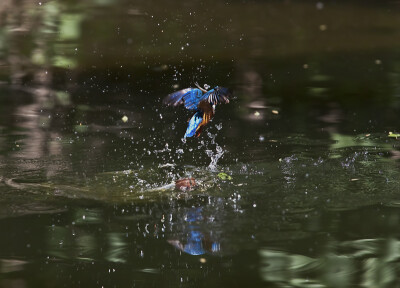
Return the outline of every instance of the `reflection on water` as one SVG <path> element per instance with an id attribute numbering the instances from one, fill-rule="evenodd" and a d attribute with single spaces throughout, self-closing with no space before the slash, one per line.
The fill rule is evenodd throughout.
<path id="1" fill-rule="evenodd" d="M 43 271 L 33 278 L 39 282 L 52 279 L 52 275 L 57 275 L 58 279 L 72 285 L 77 277 L 86 283 L 92 283 L 88 274 L 81 274 L 80 269 L 87 272 L 104 271 L 93 278 L 104 283 L 134 283 L 127 280 L 125 273 L 132 270 L 131 281 L 158 275 L 154 280 L 160 285 L 165 281 L 169 281 L 167 286 L 179 283 L 193 283 L 205 277 L 207 283 L 216 287 L 221 284 L 230 285 L 232 277 L 237 280 L 238 288 L 249 280 L 256 286 L 263 286 L 265 282 L 280 287 L 290 286 L 301 287 L 352 287 L 356 282 L 367 287 L 396 286 L 398 277 L 399 241 L 396 237 L 400 217 L 398 209 L 381 206 L 372 206 L 343 213 L 338 211 L 313 213 L 309 211 L 296 213 L 285 220 L 277 218 L 268 224 L 253 218 L 251 232 L 247 229 L 250 224 L 242 219 L 253 214 L 254 206 L 244 207 L 239 217 L 235 217 L 234 211 L 223 203 L 223 199 L 206 199 L 201 197 L 190 203 L 189 208 L 185 202 L 126 205 L 90 209 L 83 206 L 78 210 L 53 214 L 39 214 L 30 217 L 1 220 L 0 225 L 5 230 L 5 225 L 15 227 L 10 234 L 2 239 L 2 254 L 8 256 L 2 259 L 2 272 L 6 279 L 12 279 L 16 276 L 25 279 L 26 272 Z M 64 270 L 52 271 L 61 265 Z M 228 225 L 228 229 L 221 227 L 221 223 Z M 375 216 L 377 211 L 381 216 L 378 220 Z M 360 218 L 365 224 L 360 226 Z M 20 237 L 28 233 L 29 237 Z M 209 277 L 214 277 L 215 284 Z M 87 207 L 95 203 L 88 203 Z"/>
<path id="2" fill-rule="evenodd" d="M 398 131 L 399 97 L 399 8 L 395 3 L 271 2 L 211 2 L 154 4 L 147 1 L 42 1 L 1 1 L 0 7 L 0 229 L 4 232 L 0 240 L 0 286 L 9 287 L 186 287 L 399 287 L 399 141 L 386 135 Z M 186 126 L 184 112 L 164 108 L 161 101 L 170 91 L 192 86 L 195 81 L 233 88 L 236 96 L 229 105 L 222 106 L 200 138 L 180 141 Z M 189 178 L 196 182 L 194 189 L 176 189 L 176 181 Z"/>
<path id="3" fill-rule="evenodd" d="M 272 283 L 281 283 L 282 287 L 289 285 L 296 287 L 352 287 L 354 283 L 358 283 L 363 287 L 390 287 L 398 285 L 398 265 L 392 265 L 399 256 L 398 252 L 399 241 L 392 238 L 387 239 L 362 239 L 344 242 L 339 244 L 335 241 L 331 241 L 326 244 L 326 253 L 319 258 L 309 257 L 303 255 L 289 254 L 285 252 L 267 249 L 262 249 L 259 251 L 260 259 L 260 275 L 264 281 Z"/>
<path id="4" fill-rule="evenodd" d="M 371 287 L 396 285 L 398 277 L 397 256 L 399 211 L 397 206 L 399 170 L 393 151 L 397 151 L 397 142 L 378 129 L 368 125 L 359 131 L 347 132 L 348 127 L 354 127 L 345 119 L 331 117 L 306 119 L 306 123 L 311 129 L 307 131 L 290 128 L 298 116 L 279 114 L 279 118 L 270 118 L 268 127 L 254 125 L 251 129 L 230 128 L 228 122 L 241 123 L 242 118 L 224 115 L 209 126 L 210 132 L 198 141 L 182 143 L 177 132 L 174 140 L 164 129 L 160 118 L 157 128 L 150 120 L 155 115 L 131 108 L 129 119 L 143 119 L 128 125 L 121 120 L 121 114 L 114 115 L 115 127 L 105 131 L 96 127 L 111 127 L 105 124 L 92 127 L 94 122 L 108 122 L 118 108 L 105 112 L 104 105 L 82 111 L 79 107 L 72 108 L 88 120 L 86 131 L 74 130 L 75 121 L 60 131 L 57 121 L 44 128 L 39 127 L 41 140 L 36 142 L 23 121 L 5 125 L 8 130 L 2 135 L 1 158 L 1 228 L 9 233 L 3 237 L 1 248 L 4 279 L 2 285 L 24 282 L 23 287 L 51 281 L 75 286 L 78 279 L 87 286 L 114 284 L 134 286 L 138 283 L 166 286 L 193 285 L 202 279 L 207 285 L 240 287 L 251 282 L 254 286 L 293 287 L 350 287 L 356 285 Z M 197 187 L 189 191 L 175 190 L 175 180 L 190 177 L 196 180 Z M 226 141 L 233 129 L 242 129 L 247 137 Z M 335 109 L 322 115 L 345 114 Z M 358 121 L 369 122 L 369 118 L 352 116 Z M 63 108 L 55 112 L 68 114 L 71 108 Z M 30 151 L 41 151 L 40 158 Z M 24 119 L 24 115 L 15 115 L 16 119 Z M 378 127 L 387 125 L 384 119 Z"/>
<path id="5" fill-rule="evenodd" d="M 183 233 L 184 239 L 180 240 L 168 240 L 169 243 L 177 248 L 182 251 L 191 255 L 201 255 L 207 252 L 211 253 L 215 253 L 220 250 L 220 246 L 218 242 L 210 240 L 212 238 L 212 234 L 204 235 L 200 227 L 201 222 L 205 222 L 205 225 L 209 221 L 213 221 L 215 216 L 211 215 L 208 217 L 211 219 L 204 219 L 202 209 L 203 211 L 203 207 L 193 207 L 188 210 L 184 218 L 187 223 L 187 227 L 183 228 Z"/>

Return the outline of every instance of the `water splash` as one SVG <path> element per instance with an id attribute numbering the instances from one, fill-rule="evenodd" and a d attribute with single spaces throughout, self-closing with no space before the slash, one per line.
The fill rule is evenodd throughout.
<path id="1" fill-rule="evenodd" d="M 208 169 L 209 169 L 214 172 L 217 171 L 217 164 L 218 160 L 222 157 L 225 152 L 222 147 L 220 147 L 216 142 L 215 146 L 216 145 L 215 153 L 211 150 L 206 150 L 207 155 L 211 158 L 211 161 L 208 167 Z"/>

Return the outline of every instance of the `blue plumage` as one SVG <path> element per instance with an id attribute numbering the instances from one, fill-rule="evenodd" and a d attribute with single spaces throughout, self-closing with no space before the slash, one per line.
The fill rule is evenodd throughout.
<path id="1" fill-rule="evenodd" d="M 189 121 L 188 125 L 184 138 L 189 137 L 195 136 L 195 135 L 197 128 L 203 120 L 203 114 L 201 111 L 197 111 L 192 117 Z"/>
<path id="2" fill-rule="evenodd" d="M 183 97 L 185 108 L 189 110 L 197 110 L 197 107 L 200 101 L 202 101 L 204 97 L 203 92 L 199 89 L 194 89 L 184 95 Z"/>
<path id="3" fill-rule="evenodd" d="M 164 104 L 176 106 L 182 104 L 184 104 L 186 109 L 191 110 L 197 110 L 197 106 L 200 101 L 201 101 L 203 94 L 203 93 L 200 89 L 194 88 L 188 88 L 181 90 L 168 95 L 164 100 Z"/>
<path id="4" fill-rule="evenodd" d="M 197 88 L 187 88 L 170 94 L 163 100 L 164 104 L 175 106 L 183 104 L 187 110 L 196 111 L 196 112 L 189 121 L 189 123 L 184 137 L 200 136 L 202 129 L 212 118 L 215 112 L 215 108 L 217 104 L 225 103 L 229 103 L 229 98 L 231 95 L 231 91 L 227 88 L 217 86 L 214 88 L 208 91 L 202 88 L 196 83 Z"/>

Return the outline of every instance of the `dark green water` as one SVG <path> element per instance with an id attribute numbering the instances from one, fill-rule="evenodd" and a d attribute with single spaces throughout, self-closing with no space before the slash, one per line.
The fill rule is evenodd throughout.
<path id="1" fill-rule="evenodd" d="M 0 4 L 0 232 L 0 287 L 398 287 L 400 283 L 400 143 L 388 133 L 399 132 L 400 90 L 400 8 L 397 2 L 236 1 L 170 2 L 107 0 L 73 1 L 5 1 Z M 235 92 L 230 104 L 217 107 L 216 115 L 199 139 L 182 140 L 190 112 L 161 105 L 164 96 L 178 89 L 193 86 L 194 81 L 228 87 Z M 174 181 L 194 177 L 198 185 L 194 191 L 182 192 L 174 189 Z"/>

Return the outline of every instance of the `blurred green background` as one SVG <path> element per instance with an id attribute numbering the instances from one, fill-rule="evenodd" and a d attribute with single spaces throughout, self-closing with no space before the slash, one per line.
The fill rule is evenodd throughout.
<path id="1" fill-rule="evenodd" d="M 52 1 L 2 0 L 0 4 L 0 230 L 0 287 L 398 287 L 400 278 L 399 141 L 388 132 L 399 133 L 400 87 L 400 4 L 396 1 L 200 1 L 56 0 Z M 221 105 L 200 138 L 182 140 L 190 114 L 181 107 L 163 107 L 162 98 L 176 90 L 193 86 L 195 82 L 232 88 L 234 96 L 228 105 Z M 175 180 L 194 177 L 198 187 L 188 192 L 175 189 Z"/>

